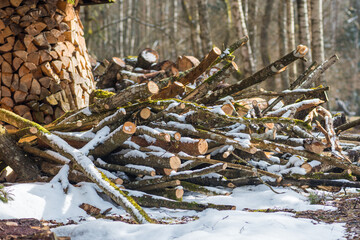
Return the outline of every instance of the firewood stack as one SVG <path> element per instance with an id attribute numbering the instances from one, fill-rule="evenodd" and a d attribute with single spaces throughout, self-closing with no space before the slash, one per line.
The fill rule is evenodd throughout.
<path id="1" fill-rule="evenodd" d="M 46 1 L 34 0 L 1 0 L 0 5 L 0 58 L 1 72 L 0 107 L 12 111 L 25 118 L 43 124 L 48 124 L 68 111 L 82 108 L 88 105 L 90 93 L 94 88 L 93 77 L 83 34 L 83 28 L 78 14 L 73 5 L 61 0 L 50 0 Z"/>
<path id="2" fill-rule="evenodd" d="M 325 93 L 329 87 L 302 88 L 314 81 L 338 59 L 335 55 L 321 64 L 313 63 L 284 92 L 271 92 L 263 90 L 248 90 L 270 77 L 284 71 L 287 65 L 305 57 L 308 50 L 306 46 L 300 45 L 292 51 L 249 77 L 231 85 L 224 83 L 228 75 L 237 69 L 232 53 L 249 40 L 244 37 L 223 51 L 215 47 L 199 62 L 185 55 L 174 64 L 169 61 L 159 62 L 159 55 L 149 48 L 142 51 L 137 59 L 122 59 L 114 57 L 102 73 L 97 68 L 98 87 L 113 88 L 116 92 L 109 92 L 99 89 L 92 94 L 92 103 L 89 107 L 69 112 L 44 127 L 24 120 L 4 109 L 0 109 L 0 120 L 16 127 L 16 131 L 0 131 L 0 156 L 28 153 L 26 168 L 33 167 L 32 171 L 26 171 L 19 162 L 3 159 L 3 167 L 10 166 L 18 175 L 18 179 L 34 179 L 36 170 L 41 173 L 45 181 L 53 176 L 62 183 L 65 191 L 68 185 L 67 178 L 71 182 L 92 181 L 118 204 L 125 208 L 138 223 L 155 222 L 139 206 L 201 210 L 211 208 L 231 210 L 236 207 L 227 205 L 199 204 L 181 200 L 185 190 L 209 195 L 230 194 L 232 188 L 245 185 L 263 184 L 279 186 L 291 185 L 316 187 L 325 186 L 334 188 L 345 187 L 360 187 L 356 179 L 360 172 L 356 157 L 359 147 L 358 142 L 344 144 L 338 140 L 344 130 L 359 124 L 359 122 L 341 123 L 320 105 L 327 101 Z M 18 142 L 19 149 L 5 148 L 14 141 Z M 336 181 L 344 178 L 351 181 Z"/>

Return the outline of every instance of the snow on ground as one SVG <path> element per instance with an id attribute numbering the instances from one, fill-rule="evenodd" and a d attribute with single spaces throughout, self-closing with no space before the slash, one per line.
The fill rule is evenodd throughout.
<path id="1" fill-rule="evenodd" d="M 67 194 L 63 193 L 60 183 L 29 183 L 27 184 L 17 184 L 6 188 L 13 194 L 14 200 L 6 204 L 0 202 L 0 219 L 17 218 L 28 218 L 32 217 L 40 219 L 61 221 L 65 223 L 69 220 L 80 221 L 79 225 L 70 225 L 52 229 L 60 236 L 70 236 L 73 240 L 92 239 L 133 239 L 162 240 L 177 239 L 196 240 L 205 239 L 209 240 L 216 239 L 265 239 L 269 240 L 274 239 L 278 240 L 285 239 L 342 239 L 345 232 L 342 224 L 328 224 L 315 222 L 308 219 L 294 218 L 292 213 L 273 213 L 251 212 L 241 211 L 245 208 L 256 209 L 272 208 L 283 209 L 293 209 L 298 211 L 322 209 L 324 210 L 331 209 L 331 207 L 319 205 L 310 205 L 306 197 L 286 188 L 274 188 L 284 194 L 276 194 L 264 185 L 235 188 L 230 196 L 220 196 L 208 197 L 198 194 L 188 194 L 183 199 L 187 201 L 194 201 L 202 203 L 229 204 L 237 206 L 237 211 L 221 211 L 210 209 L 200 212 L 184 210 L 177 210 L 149 208 L 144 208 L 153 218 L 162 219 L 180 218 L 184 216 L 198 216 L 200 219 L 183 224 L 163 225 L 148 224 L 142 225 L 132 225 L 121 222 L 96 219 L 87 215 L 83 210 L 78 207 L 81 203 L 87 203 L 97 207 L 103 211 L 112 207 L 111 214 L 117 214 L 126 215 L 125 211 L 109 202 L 102 199 L 96 192 L 96 186 L 91 183 L 82 183 L 80 187 L 70 186 Z"/>

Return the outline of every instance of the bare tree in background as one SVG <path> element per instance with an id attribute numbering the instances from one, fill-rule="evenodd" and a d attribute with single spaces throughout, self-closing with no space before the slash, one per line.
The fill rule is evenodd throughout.
<path id="1" fill-rule="evenodd" d="M 307 45 L 305 46 L 310 47 L 310 37 L 309 20 L 308 13 L 307 0 L 297 0 L 298 17 L 299 27 L 299 34 L 300 44 Z M 304 71 L 306 66 L 306 62 L 303 61 L 302 60 L 298 66 L 300 66 L 300 72 Z M 311 53 L 312 52 L 308 53 L 306 58 L 310 61 L 307 62 L 312 62 Z"/>
<path id="2" fill-rule="evenodd" d="M 185 19 L 190 29 L 190 37 L 193 53 L 194 56 L 199 56 L 199 48 L 197 39 L 197 34 L 196 29 L 197 27 L 193 19 L 194 19 L 190 12 L 190 10 L 186 0 L 181 0 L 181 4 L 183 12 L 185 16 Z"/>
<path id="3" fill-rule="evenodd" d="M 288 46 L 288 50 L 290 51 L 294 49 L 295 49 L 295 28 L 294 9 L 293 0 L 286 0 L 287 8 L 287 26 Z M 297 72 L 296 64 L 292 63 L 288 68 L 289 74 L 290 83 L 291 82 L 295 79 Z"/>
<path id="4" fill-rule="evenodd" d="M 319 63 L 323 62 L 325 60 L 324 53 L 324 49 L 323 28 L 323 17 L 322 10 L 323 12 L 322 5 L 323 1 L 321 0 L 311 0 L 311 13 L 312 35 L 312 42 L 311 40 L 312 54 L 313 60 L 318 62 Z M 320 85 L 325 83 L 325 79 L 323 75 L 322 77 L 318 79 L 315 83 L 316 86 Z"/>
<path id="5" fill-rule="evenodd" d="M 210 28 L 209 24 L 208 9 L 207 11 L 208 0 L 197 0 L 198 8 L 199 19 L 200 33 L 201 44 L 202 50 L 202 54 L 205 55 L 209 52 L 212 47 L 211 35 L 210 32 L 209 28 Z"/>
<path id="6" fill-rule="evenodd" d="M 287 39 L 287 17 L 286 12 L 287 14 L 287 9 L 286 0 L 280 0 L 279 9 L 278 21 L 279 37 L 280 41 L 279 42 L 279 50 L 280 56 L 284 56 L 288 51 L 287 46 L 288 46 Z M 288 71 L 283 71 L 280 76 L 281 76 L 281 80 L 282 86 L 283 89 L 287 89 L 289 86 L 289 75 Z"/>
<path id="7" fill-rule="evenodd" d="M 262 19 L 261 31 L 260 36 L 260 48 L 261 58 L 264 66 L 266 66 L 270 64 L 270 56 L 268 48 L 269 44 L 269 40 L 268 33 L 269 27 L 268 23 L 271 21 L 271 17 L 274 3 L 274 0 L 266 0 L 265 12 Z M 275 79 L 276 78 L 272 77 L 266 81 L 266 89 L 273 90 L 275 89 L 274 83 Z"/>
<path id="8" fill-rule="evenodd" d="M 241 0 L 232 0 L 232 12 L 234 19 L 234 24 L 236 31 L 236 35 L 238 39 L 248 34 L 243 10 Z M 251 45 L 249 44 L 245 44 L 245 45 L 241 47 L 241 54 L 244 64 L 242 64 L 242 69 L 246 78 L 248 76 L 255 72 L 255 66 L 252 52 Z"/>

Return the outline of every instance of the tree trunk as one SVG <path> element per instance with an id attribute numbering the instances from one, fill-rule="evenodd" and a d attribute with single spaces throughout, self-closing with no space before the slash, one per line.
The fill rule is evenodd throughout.
<path id="1" fill-rule="evenodd" d="M 264 67 L 269 65 L 271 61 L 270 60 L 269 49 L 268 51 L 269 41 L 268 36 L 269 24 L 271 20 L 272 11 L 273 7 L 274 0 L 267 0 L 265 8 L 266 10 L 263 16 L 262 21 L 260 37 L 260 46 L 261 56 L 263 64 Z M 275 79 L 272 75 L 269 80 L 266 83 L 266 89 L 270 90 L 274 90 L 275 89 L 275 85 L 274 83 Z M 291 48 L 289 49 L 294 49 L 295 47 L 295 46 Z"/>
<path id="2" fill-rule="evenodd" d="M 324 49 L 323 28 L 323 18 L 322 11 L 323 13 L 322 4 L 322 0 L 311 0 L 311 11 L 312 33 L 312 52 L 313 60 L 318 62 L 322 62 L 325 60 L 324 53 Z M 325 77 L 324 76 L 320 78 L 315 82 L 315 86 L 317 86 L 326 83 L 325 81 Z"/>
<path id="3" fill-rule="evenodd" d="M 310 33 L 309 24 L 308 11 L 307 0 L 297 0 L 298 14 L 299 28 L 299 32 L 300 44 L 306 45 L 306 46 L 310 47 Z M 302 72 L 304 71 L 308 64 L 307 64 L 303 61 L 301 61 L 299 65 L 299 71 Z M 307 56 L 308 62 L 312 62 L 311 54 L 310 52 Z"/>
<path id="4" fill-rule="evenodd" d="M 202 50 L 202 54 L 205 56 L 212 47 L 212 43 L 211 39 L 210 28 L 208 13 L 207 4 L 208 6 L 208 0 L 197 0 L 199 19 L 200 31 L 200 35 Z"/>
<path id="5" fill-rule="evenodd" d="M 295 47 L 295 25 L 294 10 L 293 1 L 291 0 L 286 0 L 287 8 L 287 25 L 288 45 L 288 49 L 294 49 Z M 293 64 L 288 67 L 289 71 L 289 75 L 290 81 L 291 83 L 296 77 L 297 71 L 296 64 Z"/>
<path id="6" fill-rule="evenodd" d="M 185 20 L 187 23 L 190 29 L 190 36 L 191 44 L 194 56 L 199 57 L 199 48 L 197 40 L 196 26 L 194 22 L 193 17 L 190 12 L 190 10 L 187 2 L 185 1 L 187 0 L 181 0 L 181 3 L 182 9 L 184 13 Z"/>
<path id="7" fill-rule="evenodd" d="M 280 56 L 286 55 L 288 43 L 286 42 L 288 41 L 287 34 L 287 22 L 286 24 L 287 17 L 286 12 L 287 14 L 286 7 L 286 2 L 285 0 L 281 0 L 280 2 L 278 19 L 279 33 L 279 37 L 280 39 L 279 44 L 279 48 Z M 283 71 L 280 75 L 281 77 L 282 89 L 286 89 L 290 86 L 289 79 L 289 72 L 287 71 Z"/>
<path id="8" fill-rule="evenodd" d="M 245 35 L 246 36 L 248 35 L 248 31 L 246 25 L 244 14 L 242 6 L 241 0 L 232 0 L 232 11 L 234 18 L 234 24 L 236 29 L 236 33 L 237 39 L 239 39 Z M 245 77 L 249 77 L 251 75 L 255 72 L 255 66 L 252 52 L 251 45 L 250 44 L 246 44 L 241 47 L 241 54 L 244 64 L 242 64 L 243 68 L 242 68 Z"/>

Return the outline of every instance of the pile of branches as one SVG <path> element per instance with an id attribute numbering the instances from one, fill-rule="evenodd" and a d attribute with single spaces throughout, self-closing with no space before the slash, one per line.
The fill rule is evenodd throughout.
<path id="1" fill-rule="evenodd" d="M 289 89 L 280 93 L 258 90 L 254 86 L 285 70 L 286 66 L 299 59 L 304 60 L 308 48 L 302 45 L 254 74 L 232 85 L 223 83 L 229 74 L 238 70 L 232 53 L 249 39 L 244 37 L 223 51 L 215 47 L 200 61 L 188 61 L 190 67 L 181 68 L 179 63 L 158 63 L 157 53 L 150 49 L 143 50 L 137 59 L 127 59 L 113 58 L 99 77 L 98 87 L 111 88 L 116 92 L 97 90 L 92 95 L 93 104 L 80 110 L 67 113 L 49 125 L 41 126 L 4 109 L 0 109 L 0 120 L 14 126 L 17 130 L 6 130 L 0 126 L 0 156 L 14 156 L 14 158 L 1 158 L 4 166 L 10 166 L 16 173 L 19 180 L 61 181 L 65 192 L 71 182 L 92 181 L 116 203 L 123 207 L 137 223 L 156 222 L 141 207 L 159 207 L 200 210 L 211 208 L 222 210 L 233 210 L 236 206 L 226 205 L 204 204 L 182 201 L 184 190 L 210 195 L 230 194 L 230 189 L 239 186 L 261 184 L 272 186 L 303 186 L 360 187 L 355 177 L 360 175 L 360 168 L 357 164 L 358 144 L 340 143 L 339 136 L 341 132 L 358 124 L 358 121 L 346 123 L 321 106 L 327 101 L 326 95 L 327 87 L 304 88 L 316 81 L 338 58 L 333 56 L 321 64 L 313 63 L 292 83 Z M 351 181 L 339 181 L 333 179 L 346 179 Z M 265 101 L 269 97 L 273 97 L 272 101 Z M 8 147 L 16 142 L 16 147 Z M 10 173 L 5 178 L 12 178 Z"/>

